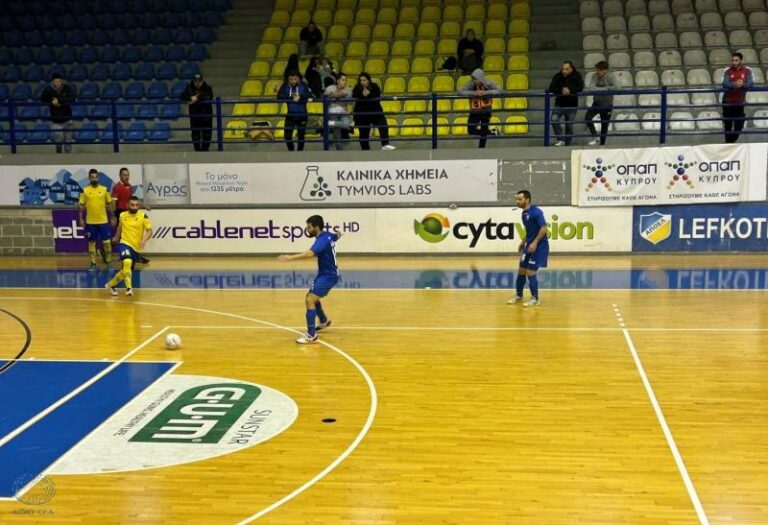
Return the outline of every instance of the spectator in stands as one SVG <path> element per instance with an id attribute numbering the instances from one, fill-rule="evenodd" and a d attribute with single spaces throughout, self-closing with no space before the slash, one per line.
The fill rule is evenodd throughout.
<path id="1" fill-rule="evenodd" d="M 213 110 L 212 106 L 213 94 L 213 90 L 204 80 L 202 74 L 198 73 L 194 75 L 193 79 L 181 94 L 181 100 L 189 102 L 189 110 L 191 133 L 193 143 L 195 151 L 208 151 L 210 147 L 212 132 L 212 124 Z"/>
<path id="2" fill-rule="evenodd" d="M 277 97 L 278 99 L 287 101 L 287 112 L 284 123 L 284 133 L 286 145 L 289 151 L 294 151 L 293 134 L 295 129 L 297 131 L 298 145 L 298 151 L 303 151 L 306 127 L 308 118 L 307 103 L 311 93 L 307 85 L 303 82 L 300 74 L 298 70 L 294 70 L 287 73 L 287 81 L 282 84 L 278 91 Z"/>
<path id="3" fill-rule="evenodd" d="M 286 83 L 288 82 L 288 78 L 291 73 L 295 71 L 299 71 L 300 67 L 299 55 L 293 52 L 289 57 L 284 70 L 283 75 L 283 82 Z M 302 77 L 301 82 L 305 81 Z"/>
<path id="4" fill-rule="evenodd" d="M 63 79 L 60 74 L 54 73 L 50 84 L 44 90 L 41 95 L 41 101 L 49 104 L 51 119 L 51 127 L 53 131 L 53 138 L 56 144 L 56 153 L 70 153 L 73 140 L 72 123 L 72 110 L 70 105 L 75 99 L 74 94 L 71 88 Z"/>
<path id="5" fill-rule="evenodd" d="M 589 145 L 605 145 L 613 107 L 613 95 L 612 90 L 618 89 L 618 82 L 613 74 L 609 71 L 609 67 L 607 61 L 601 61 L 596 64 L 596 73 L 590 80 L 588 87 L 588 91 L 595 91 L 600 93 L 593 96 L 593 102 L 591 107 L 587 111 L 585 116 L 586 124 L 592 136 Z M 597 135 L 593 120 L 597 114 L 600 118 L 600 136 L 598 141 Z"/>
<path id="6" fill-rule="evenodd" d="M 458 42 L 457 53 L 458 65 L 463 74 L 468 74 L 478 68 L 482 67 L 484 48 L 483 44 L 475 36 L 473 29 L 467 29 L 465 37 Z"/>
<path id="7" fill-rule="evenodd" d="M 501 88 L 492 81 L 485 78 L 483 69 L 477 68 L 471 73 L 472 79 L 459 89 L 458 94 L 463 95 L 470 96 L 470 112 L 468 120 L 468 133 L 471 135 L 480 135 L 479 148 L 485 148 L 489 131 L 489 126 L 492 110 L 492 95 L 497 95 L 501 93 Z M 496 134 L 496 130 L 492 130 L 491 134 Z"/>
<path id="8" fill-rule="evenodd" d="M 343 73 L 339 73 L 337 79 L 336 84 L 328 86 L 325 91 L 325 95 L 329 100 L 329 120 L 328 124 L 333 135 L 335 149 L 340 150 L 345 149 L 347 141 L 349 140 L 352 124 L 349 113 L 349 103 L 339 99 L 351 98 L 352 94 L 351 89 L 347 87 L 347 76 Z"/>
<path id="9" fill-rule="evenodd" d="M 362 150 L 370 150 L 369 137 L 373 127 L 378 128 L 382 146 L 381 150 L 392 150 L 396 148 L 389 144 L 389 127 L 380 101 L 381 89 L 371 78 L 367 72 L 361 72 L 358 78 L 358 82 L 352 92 L 353 97 L 357 99 L 353 109 L 355 127 L 358 129 L 360 145 Z"/>
<path id="10" fill-rule="evenodd" d="M 321 64 L 318 69 L 321 79 L 322 85 L 326 88 L 330 85 L 336 85 L 338 75 L 334 69 L 333 63 L 328 56 L 323 56 L 321 59 Z"/>
<path id="11" fill-rule="evenodd" d="M 550 84 L 548 91 L 556 95 L 554 109 L 551 115 L 553 129 L 557 139 L 555 146 L 571 145 L 573 133 L 573 125 L 578 105 L 578 93 L 582 92 L 584 87 L 583 79 L 571 61 L 565 61 L 562 66 L 560 72 L 554 75 Z M 565 131 L 563 134 L 563 122 L 565 126 Z"/>
<path id="12" fill-rule="evenodd" d="M 723 119 L 726 143 L 736 143 L 745 124 L 745 113 L 746 91 L 753 87 L 753 75 L 751 69 L 743 64 L 743 53 L 736 52 L 731 55 L 731 65 L 724 73 L 722 87 L 727 90 L 723 95 L 722 103 Z"/>
<path id="13" fill-rule="evenodd" d="M 300 55 L 303 57 L 309 54 L 313 55 L 324 54 L 324 46 L 322 33 L 313 20 L 310 20 L 300 33 Z"/>
<path id="14" fill-rule="evenodd" d="M 315 97 L 322 97 L 324 90 L 323 82 L 319 70 L 322 65 L 322 57 L 318 56 L 311 57 L 311 59 L 306 69 L 304 78 L 314 98 Z"/>

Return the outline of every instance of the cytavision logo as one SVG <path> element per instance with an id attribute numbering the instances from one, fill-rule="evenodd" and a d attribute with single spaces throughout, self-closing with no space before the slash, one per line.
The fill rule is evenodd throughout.
<path id="1" fill-rule="evenodd" d="M 450 232 L 450 224 L 447 218 L 442 215 L 435 213 L 430 213 L 425 216 L 421 222 L 414 220 L 414 232 L 425 241 L 431 243 L 437 243 L 442 241 L 447 237 Z M 442 232 L 445 227 L 445 233 Z"/>
<path id="2" fill-rule="evenodd" d="M 265 225 L 257 226 L 235 226 L 223 225 L 221 220 L 210 223 L 203 219 L 198 224 L 186 226 L 158 226 L 151 237 L 159 239 L 169 238 L 180 239 L 289 239 L 293 242 L 306 237 L 305 227 L 298 225 L 277 225 L 274 220 L 269 220 Z M 346 221 L 337 226 L 328 225 L 326 229 L 354 233 L 360 231 L 360 224 L 355 221 Z"/>

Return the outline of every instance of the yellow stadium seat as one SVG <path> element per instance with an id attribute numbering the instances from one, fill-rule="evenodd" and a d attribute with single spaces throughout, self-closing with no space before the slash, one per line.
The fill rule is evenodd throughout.
<path id="1" fill-rule="evenodd" d="M 352 27 L 350 38 L 356 40 L 362 40 L 368 42 L 371 38 L 371 29 L 369 25 L 363 24 L 357 24 Z"/>
<path id="2" fill-rule="evenodd" d="M 270 71 L 270 67 L 268 62 L 260 60 L 258 60 L 251 63 L 248 74 L 249 77 L 267 77 Z"/>
<path id="3" fill-rule="evenodd" d="M 336 0 L 317 0 L 316 7 L 318 9 L 327 9 L 332 11 L 335 10 L 336 6 Z"/>
<path id="4" fill-rule="evenodd" d="M 267 81 L 264 85 L 263 97 L 274 97 L 276 94 L 279 88 L 282 83 L 282 79 L 274 79 Z"/>
<path id="5" fill-rule="evenodd" d="M 319 26 L 327 26 L 331 25 L 333 18 L 333 14 L 331 10 L 327 9 L 319 9 L 314 12 L 313 17 L 312 17 L 315 23 Z"/>
<path id="6" fill-rule="evenodd" d="M 252 103 L 238 103 L 233 106 L 232 116 L 251 116 L 255 114 L 255 105 Z"/>
<path id="7" fill-rule="evenodd" d="M 506 25 L 504 21 L 499 19 L 490 19 L 485 26 L 485 33 L 486 37 L 501 37 L 505 36 L 506 30 Z"/>
<path id="8" fill-rule="evenodd" d="M 393 26 L 388 23 L 377 23 L 374 27 L 372 33 L 372 37 L 375 39 L 383 39 L 390 40 L 393 36 Z"/>
<path id="9" fill-rule="evenodd" d="M 410 117 L 404 119 L 401 124 L 400 136 L 405 137 L 420 137 L 424 136 L 425 132 L 424 127 L 424 123 L 422 119 L 417 117 Z"/>
<path id="10" fill-rule="evenodd" d="M 306 57 L 304 58 L 300 58 L 299 63 L 299 70 L 302 74 L 303 75 L 307 68 L 309 64 L 309 59 L 310 58 Z"/>
<path id="11" fill-rule="evenodd" d="M 337 24 L 349 26 L 353 24 L 354 18 L 354 12 L 350 9 L 337 9 L 334 18 L 334 24 Z"/>
<path id="12" fill-rule="evenodd" d="M 273 77 L 282 77 L 286 67 L 288 61 L 282 60 L 277 60 L 272 64 L 270 76 Z"/>
<path id="13" fill-rule="evenodd" d="M 358 9 L 355 20 L 356 24 L 361 24 L 374 25 L 376 18 L 376 14 L 374 10 L 369 8 L 361 8 L 363 9 Z"/>
<path id="14" fill-rule="evenodd" d="M 337 0 L 337 4 L 336 7 L 340 9 L 352 9 L 356 8 L 357 0 Z"/>
<path id="15" fill-rule="evenodd" d="M 437 22 L 441 21 L 442 17 L 442 13 L 440 8 L 436 6 L 427 6 L 422 8 L 420 21 L 425 22 Z"/>
<path id="16" fill-rule="evenodd" d="M 513 4 L 511 8 L 511 16 L 514 18 L 520 18 L 529 19 L 531 14 L 530 7 L 527 3 L 519 3 L 517 4 Z"/>
<path id="17" fill-rule="evenodd" d="M 383 89 L 384 94 L 391 96 L 398 95 L 405 93 L 405 81 L 404 77 L 389 76 L 386 80 Z"/>
<path id="18" fill-rule="evenodd" d="M 455 55 L 457 50 L 457 40 L 453 38 L 447 39 L 441 39 L 438 44 L 437 53 L 441 56 L 446 56 Z"/>
<path id="19" fill-rule="evenodd" d="M 509 26 L 508 33 L 512 36 L 523 36 L 527 37 L 530 32 L 530 26 L 528 20 L 523 20 L 518 19 L 510 21 Z"/>
<path id="20" fill-rule="evenodd" d="M 269 27 L 265 29 L 265 30 L 262 36 L 262 42 L 278 42 L 282 41 L 283 37 L 283 32 L 282 28 L 278 27 Z"/>
<path id="21" fill-rule="evenodd" d="M 527 99 L 525 96 L 513 97 L 508 97 L 504 99 L 503 106 L 505 110 L 525 110 L 528 106 Z"/>
<path id="22" fill-rule="evenodd" d="M 452 125 L 452 136 L 468 136 L 467 126 L 468 120 L 468 116 L 464 115 L 460 115 L 453 118 Z"/>
<path id="23" fill-rule="evenodd" d="M 451 93 L 455 92 L 455 88 L 454 81 L 452 76 L 444 75 L 438 75 L 433 78 L 432 85 L 432 91 L 436 93 Z"/>
<path id="24" fill-rule="evenodd" d="M 393 45 L 391 52 L 392 56 L 412 56 L 412 43 L 408 40 L 396 40 Z"/>
<path id="25" fill-rule="evenodd" d="M 508 40 L 507 47 L 507 51 L 510 53 L 527 53 L 529 44 L 527 37 L 513 37 Z"/>
<path id="26" fill-rule="evenodd" d="M 290 21 L 292 25 L 299 25 L 304 26 L 308 23 L 311 18 L 311 15 L 309 11 L 304 9 L 300 9 L 298 10 L 294 10 Z"/>
<path id="27" fill-rule="evenodd" d="M 461 30 L 459 22 L 453 21 L 446 21 L 441 24 L 440 31 L 440 38 L 459 38 Z"/>
<path id="28" fill-rule="evenodd" d="M 502 76 L 498 74 L 486 74 L 485 76 L 487 79 L 492 81 L 497 84 L 500 88 L 500 89 L 504 89 L 504 80 Z"/>
<path id="29" fill-rule="evenodd" d="M 437 110 L 439 114 L 443 114 L 447 115 L 452 112 L 452 104 L 451 100 L 447 99 L 438 99 L 437 104 Z"/>
<path id="30" fill-rule="evenodd" d="M 397 9 L 399 6 L 399 0 L 380 0 L 379 3 L 379 7 L 382 8 L 393 8 Z"/>
<path id="31" fill-rule="evenodd" d="M 380 23 L 394 24 L 397 22 L 398 14 L 396 9 L 391 7 L 387 7 L 379 9 L 377 16 L 377 22 Z"/>
<path id="32" fill-rule="evenodd" d="M 456 113 L 469 112 L 469 99 L 465 98 L 459 98 L 453 100 L 453 112 Z"/>
<path id="33" fill-rule="evenodd" d="M 419 19 L 419 11 L 417 7 L 410 6 L 406 6 L 401 8 L 398 19 L 400 23 L 406 22 L 416 23 Z"/>
<path id="34" fill-rule="evenodd" d="M 442 17 L 443 21 L 460 21 L 464 20 L 464 11 L 462 5 L 449 5 L 444 8 Z"/>
<path id="35" fill-rule="evenodd" d="M 347 25 L 335 24 L 331 26 L 327 36 L 327 40 L 337 41 L 344 41 L 348 39 L 349 35 L 349 29 Z"/>
<path id="36" fill-rule="evenodd" d="M 357 5 L 358 9 L 361 8 L 370 8 L 374 9 L 378 8 L 379 4 L 378 0 L 359 0 Z"/>
<path id="37" fill-rule="evenodd" d="M 471 76 L 467 75 L 461 75 L 457 80 L 456 84 L 457 88 L 458 89 L 459 89 L 464 85 L 472 80 Z"/>
<path id="38" fill-rule="evenodd" d="M 288 26 L 290 21 L 290 15 L 288 11 L 279 10 L 275 10 L 271 15 L 269 25 L 274 26 L 281 27 Z"/>
<path id="39" fill-rule="evenodd" d="M 399 58 L 392 58 L 389 62 L 387 70 L 388 74 L 403 75 L 408 74 L 410 67 L 408 58 Z"/>
<path id="40" fill-rule="evenodd" d="M 399 114 L 402 110 L 402 104 L 400 101 L 389 100 L 381 102 L 382 106 L 384 112 L 388 114 Z"/>
<path id="41" fill-rule="evenodd" d="M 517 115 L 513 115 L 506 118 L 504 129 L 504 134 L 508 135 L 523 134 L 528 134 L 528 122 L 526 116 Z"/>
<path id="42" fill-rule="evenodd" d="M 277 57 L 280 58 L 288 58 L 292 54 L 298 54 L 299 50 L 299 47 L 297 43 L 289 42 L 285 42 L 280 45 L 278 50 Z"/>
<path id="43" fill-rule="evenodd" d="M 256 56 L 258 58 L 266 58 L 270 59 L 274 58 L 277 52 L 276 44 L 270 43 L 262 43 L 257 47 Z"/>
<path id="44" fill-rule="evenodd" d="M 409 94 L 416 94 L 429 93 L 430 89 L 430 82 L 428 78 L 424 76 L 411 76 L 408 82 L 408 90 L 407 90 Z"/>
<path id="45" fill-rule="evenodd" d="M 328 42 L 325 47 L 326 55 L 330 57 L 338 57 L 344 55 L 344 45 L 340 42 Z"/>
<path id="46" fill-rule="evenodd" d="M 417 37 L 421 39 L 436 38 L 438 32 L 437 25 L 433 22 L 423 22 L 419 24 L 417 31 Z"/>
<path id="47" fill-rule="evenodd" d="M 344 63 L 342 67 L 342 71 L 349 77 L 357 77 L 363 70 L 363 65 L 361 59 L 347 59 Z"/>
<path id="48" fill-rule="evenodd" d="M 379 58 L 368 58 L 365 63 L 364 70 L 373 76 L 379 76 L 384 74 L 386 70 L 386 67 L 383 59 Z"/>
<path id="49" fill-rule="evenodd" d="M 436 121 L 437 123 L 437 136 L 449 136 L 451 131 L 451 127 L 449 121 L 446 117 L 438 117 Z M 433 120 L 429 117 L 427 124 L 426 135 L 431 136 L 432 134 Z"/>
<path id="50" fill-rule="evenodd" d="M 240 97 L 260 97 L 263 91 L 263 86 L 262 81 L 258 80 L 248 80 L 243 83 L 241 88 Z"/>
<path id="51" fill-rule="evenodd" d="M 505 41 L 501 38 L 497 37 L 489 37 L 485 43 L 485 54 L 501 54 L 505 53 L 506 49 L 506 45 Z"/>
<path id="52" fill-rule="evenodd" d="M 399 125 L 398 121 L 394 118 L 388 117 L 387 121 L 389 128 L 389 133 L 390 137 L 394 137 L 399 136 L 400 132 Z M 374 136 L 378 136 L 378 128 L 371 134 Z"/>
<path id="53" fill-rule="evenodd" d="M 485 9 L 484 5 L 477 4 L 473 5 L 468 5 L 465 10 L 464 20 L 475 20 L 480 21 L 485 20 L 486 16 Z"/>
<path id="54" fill-rule="evenodd" d="M 485 72 L 502 72 L 505 68 L 505 64 L 504 57 L 500 55 L 485 55 L 483 62 L 483 67 L 482 67 Z"/>
<path id="55" fill-rule="evenodd" d="M 432 6 L 437 6 L 437 7 L 441 6 L 442 2 L 441 0 L 422 0 L 421 5 L 423 6 L 421 7 Z"/>
<path id="56" fill-rule="evenodd" d="M 417 57 L 413 59 L 411 66 L 411 73 L 418 74 L 431 74 L 433 70 L 432 58 L 421 57 Z"/>
<path id="57" fill-rule="evenodd" d="M 462 33 L 465 35 L 467 31 L 471 29 L 478 37 L 482 35 L 483 27 L 483 22 L 479 20 L 469 20 L 464 23 Z"/>
<path id="58" fill-rule="evenodd" d="M 404 102 L 403 113 L 410 113 L 417 114 L 420 116 L 427 112 L 427 100 L 409 100 Z"/>
<path id="59" fill-rule="evenodd" d="M 507 76 L 506 85 L 506 89 L 510 91 L 516 91 L 527 90 L 529 86 L 528 78 L 527 74 L 519 73 L 512 73 Z"/>
<path id="60" fill-rule="evenodd" d="M 504 4 L 498 3 L 489 5 L 487 12 L 487 19 L 490 20 L 504 21 L 508 19 L 508 13 L 507 6 Z"/>
<path id="61" fill-rule="evenodd" d="M 508 71 L 528 71 L 530 68 L 528 55 L 510 55 L 508 59 L 507 66 Z"/>
<path id="62" fill-rule="evenodd" d="M 274 7 L 275 10 L 280 10 L 289 11 L 293 9 L 294 5 L 294 4 L 293 0 L 276 0 Z"/>
<path id="63" fill-rule="evenodd" d="M 402 5 L 400 6 L 420 6 L 421 2 L 421 0 L 401 0 L 400 4 Z"/>
<path id="64" fill-rule="evenodd" d="M 282 41 L 291 42 L 298 42 L 300 39 L 300 32 L 302 28 L 301 26 L 290 26 L 285 29 L 283 36 Z M 323 34 L 327 37 L 327 35 Z"/>
<path id="65" fill-rule="evenodd" d="M 435 54 L 435 45 L 433 40 L 418 40 L 415 45 L 414 54 L 418 56 L 426 56 L 433 57 Z"/>
<path id="66" fill-rule="evenodd" d="M 364 42 L 353 41 L 355 42 L 349 42 L 346 49 L 346 56 L 358 58 L 359 57 L 365 57 L 367 54 L 367 44 Z"/>
<path id="67" fill-rule="evenodd" d="M 465 0 L 444 0 L 443 4 L 446 6 L 455 6 L 453 5 L 459 6 L 463 6 L 465 2 L 463 1 Z"/>
<path id="68" fill-rule="evenodd" d="M 295 0 L 294 7 L 295 10 L 304 10 L 311 11 L 315 6 L 315 0 Z"/>
<path id="69" fill-rule="evenodd" d="M 395 38 L 402 39 L 413 39 L 415 35 L 415 27 L 413 23 L 407 22 L 398 23 L 395 29 Z"/>
<path id="70" fill-rule="evenodd" d="M 259 115 L 271 117 L 279 115 L 280 110 L 280 106 L 276 103 L 257 103 L 256 106 L 256 114 Z"/>
<path id="71" fill-rule="evenodd" d="M 224 132 L 224 140 L 242 140 L 245 138 L 247 129 L 248 127 L 246 122 L 241 120 L 235 120 L 227 122 Z"/>
<path id="72" fill-rule="evenodd" d="M 388 41 L 375 41 L 370 44 L 368 52 L 369 56 L 376 57 L 389 56 L 390 52 L 390 47 Z"/>

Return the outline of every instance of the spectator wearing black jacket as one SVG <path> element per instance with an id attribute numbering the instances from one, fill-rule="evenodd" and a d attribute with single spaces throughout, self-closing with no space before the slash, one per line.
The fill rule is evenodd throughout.
<path id="1" fill-rule="evenodd" d="M 319 70 L 322 65 L 322 57 L 318 56 L 313 56 L 310 60 L 305 71 L 304 79 L 310 89 L 314 98 L 318 98 L 322 97 L 324 90 L 323 82 Z"/>
<path id="2" fill-rule="evenodd" d="M 71 144 L 73 140 L 72 125 L 72 110 L 70 105 L 75 99 L 74 94 L 71 88 L 62 78 L 59 74 L 54 73 L 50 84 L 44 90 L 41 95 L 41 101 L 49 104 L 51 119 L 51 127 L 53 131 L 53 139 L 56 144 L 56 152 L 61 154 L 63 150 L 66 153 L 71 152 Z"/>
<path id="3" fill-rule="evenodd" d="M 323 34 L 322 33 L 313 20 L 310 20 L 304 28 L 300 32 L 300 55 L 303 57 L 309 54 L 314 55 L 320 55 L 324 54 Z"/>
<path id="4" fill-rule="evenodd" d="M 397 148 L 389 144 L 389 130 L 387 121 L 380 101 L 381 93 L 380 87 L 372 81 L 370 75 L 366 72 L 360 72 L 358 82 L 352 92 L 353 97 L 357 99 L 353 109 L 355 126 L 358 130 L 361 150 L 370 150 L 369 137 L 373 127 L 378 128 L 382 146 L 381 150 L 393 150 Z"/>
<path id="5" fill-rule="evenodd" d="M 189 84 L 182 93 L 180 99 L 189 102 L 189 110 L 191 133 L 193 143 L 195 151 L 208 151 L 211 143 L 213 111 L 212 103 L 213 97 L 213 90 L 204 80 L 201 74 L 197 73 Z"/>
<path id="6" fill-rule="evenodd" d="M 287 73 L 287 80 L 279 89 L 277 95 L 277 99 L 287 101 L 287 112 L 284 124 L 284 133 L 286 145 L 289 151 L 294 151 L 293 134 L 295 129 L 297 131 L 298 145 L 298 151 L 303 151 L 304 147 L 305 133 L 308 119 L 307 102 L 310 97 L 311 93 L 308 87 L 302 80 L 300 73 L 296 70 L 292 70 Z"/>
<path id="7" fill-rule="evenodd" d="M 571 145 L 573 133 L 573 127 L 579 99 L 578 94 L 584 90 L 584 82 L 582 76 L 575 68 L 571 61 L 565 61 L 562 66 L 560 72 L 554 75 L 550 84 L 548 91 L 555 95 L 555 106 L 551 114 L 552 126 L 557 139 L 555 146 Z M 563 123 L 566 129 L 563 133 Z"/>
<path id="8" fill-rule="evenodd" d="M 476 69 L 482 67 L 484 48 L 482 42 L 475 37 L 475 33 L 472 29 L 468 29 L 464 37 L 458 42 L 457 53 L 458 65 L 463 74 L 467 75 Z"/>

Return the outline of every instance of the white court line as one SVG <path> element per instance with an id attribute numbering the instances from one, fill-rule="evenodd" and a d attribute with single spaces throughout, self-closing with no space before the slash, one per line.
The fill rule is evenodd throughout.
<path id="1" fill-rule="evenodd" d="M 699 291 L 714 292 L 768 292 L 768 288 L 743 289 L 697 288 L 576 288 L 569 289 L 562 288 L 539 288 L 548 292 L 572 292 L 576 293 L 591 292 L 695 292 Z M 418 288 L 414 287 L 400 288 L 376 288 L 372 287 L 350 288 L 333 288 L 334 293 L 346 291 L 360 292 L 373 291 L 401 291 L 448 292 L 465 292 L 478 291 L 504 293 L 509 293 L 514 288 Z M 151 288 L 143 288 L 142 291 L 172 291 L 176 292 L 195 291 L 260 292 L 301 292 L 306 293 L 307 287 L 285 288 L 224 288 L 220 287 L 200 288 L 155 287 Z M 100 290 L 104 288 L 66 287 L 22 287 L 0 286 L 0 290 L 22 290 L 26 291 L 41 290 L 68 290 L 91 291 Z"/>
<path id="2" fill-rule="evenodd" d="M 87 381 L 81 384 L 69 393 L 53 403 L 0 439 L 0 448 L 4 446 L 9 442 L 52 412 L 98 381 L 143 348 L 169 328 L 165 327 L 156 333 L 126 354 L 121 358 L 110 365 Z M 22 494 L 28 490 L 33 484 L 34 480 L 18 491 L 16 495 Z M 2 498 L 5 499 L 16 499 L 14 498 Z"/>
<path id="3" fill-rule="evenodd" d="M 341 330 L 350 331 L 373 331 L 377 330 L 388 331 L 456 331 L 461 332 L 465 331 L 472 332 L 492 331 L 505 332 L 532 331 L 562 331 L 605 332 L 620 332 L 623 328 L 601 327 L 462 327 L 408 326 L 338 326 L 334 324 L 328 332 Z M 768 328 L 758 328 L 706 327 L 698 328 L 690 327 L 670 328 L 658 327 L 638 328 L 632 328 L 633 331 L 660 332 L 768 332 Z M 200 329 L 223 330 L 235 329 L 250 330 L 267 330 L 278 329 L 277 327 L 263 326 L 237 325 L 172 325 L 171 328 L 178 329 Z M 280 327 L 283 329 L 288 328 L 299 333 L 305 327 Z"/>

